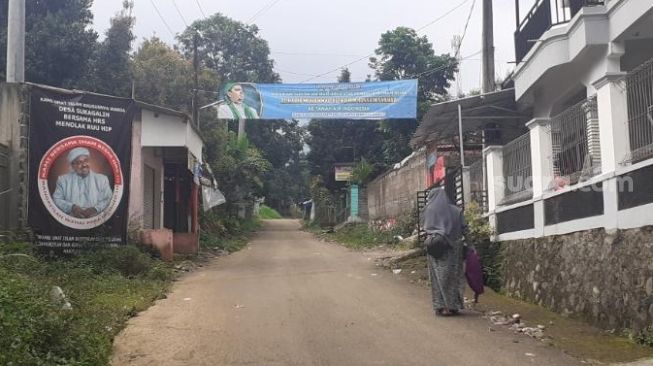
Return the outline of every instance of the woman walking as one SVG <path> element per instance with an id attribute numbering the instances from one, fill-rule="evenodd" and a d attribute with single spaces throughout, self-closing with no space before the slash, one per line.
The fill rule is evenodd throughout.
<path id="1" fill-rule="evenodd" d="M 443 188 L 435 188 L 429 194 L 426 205 L 420 219 L 427 236 L 425 242 L 427 249 L 427 261 L 432 294 L 433 307 L 437 315 L 447 316 L 456 314 L 463 309 L 463 246 L 462 235 L 466 226 L 461 209 L 451 204 Z"/>

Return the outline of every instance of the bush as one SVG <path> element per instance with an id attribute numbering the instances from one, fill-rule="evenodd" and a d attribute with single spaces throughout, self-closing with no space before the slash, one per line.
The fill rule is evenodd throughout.
<path id="1" fill-rule="evenodd" d="M 166 291 L 173 276 L 172 266 L 150 257 L 133 246 L 113 248 L 84 253 L 68 259 L 47 259 L 32 256 L 29 245 L 0 245 L 0 253 L 10 253 L 17 248 L 22 248 L 24 253 L 0 257 L 0 351 L 0 365 L 108 365 L 112 345 L 112 340 L 124 325 L 128 318 L 145 309 Z M 53 286 L 61 287 L 72 306 L 72 310 L 65 310 L 50 299 L 50 292 Z"/>
<path id="2" fill-rule="evenodd" d="M 282 217 L 277 211 L 265 205 L 261 205 L 259 213 L 259 218 L 262 219 L 281 219 Z"/>
<path id="3" fill-rule="evenodd" d="M 496 291 L 500 291 L 502 284 L 502 265 L 501 246 L 499 242 L 491 242 L 490 237 L 494 233 L 486 218 L 483 217 L 481 209 L 476 203 L 472 201 L 465 206 L 465 219 L 468 226 L 465 239 L 469 245 L 473 245 L 476 249 L 479 255 L 483 267 L 484 279 L 485 285 Z"/>
<path id="4" fill-rule="evenodd" d="M 377 230 L 370 228 L 365 224 L 351 224 L 353 225 L 348 225 L 336 232 L 328 235 L 330 238 L 352 249 L 361 249 L 370 248 L 384 244 L 390 244 L 394 243 L 394 233 L 390 230 Z"/>

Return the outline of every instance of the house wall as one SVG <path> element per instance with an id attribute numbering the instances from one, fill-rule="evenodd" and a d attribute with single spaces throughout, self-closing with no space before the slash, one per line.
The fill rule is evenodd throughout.
<path id="1" fill-rule="evenodd" d="M 163 160 L 159 149 L 151 147 L 142 147 L 141 143 L 142 139 L 142 120 L 137 116 L 133 121 L 131 175 L 129 203 L 129 213 L 130 231 L 142 229 L 144 225 L 143 216 L 143 206 L 145 190 L 144 183 L 144 166 L 146 165 L 155 170 L 155 176 L 154 178 L 157 188 L 154 193 L 155 199 L 154 213 L 155 219 L 155 224 L 152 229 L 162 228 L 163 224 L 163 202 L 162 198 L 163 184 Z"/>
<path id="2" fill-rule="evenodd" d="M 416 195 L 418 191 L 426 189 L 427 170 L 426 165 L 426 151 L 416 152 L 415 156 L 408 161 L 400 168 L 391 170 L 368 184 L 367 189 L 367 196 L 369 216 L 370 220 L 375 220 L 389 218 L 395 218 L 403 213 L 412 212 L 416 206 Z"/>
<path id="3" fill-rule="evenodd" d="M 201 161 L 203 143 L 200 136 L 184 118 L 177 116 L 154 112 L 143 108 L 141 117 L 142 123 L 142 133 L 141 142 L 143 147 L 183 147 L 188 149 L 195 157 Z"/>
<path id="4" fill-rule="evenodd" d="M 577 316 L 606 329 L 631 329 L 637 332 L 653 325 L 653 226 L 613 231 L 598 229 L 562 235 L 501 242 L 503 263 L 504 287 L 508 295 L 535 303 L 566 315 Z"/>
<path id="5" fill-rule="evenodd" d="M 27 196 L 28 192 L 27 171 L 27 154 L 29 115 L 28 90 L 24 85 L 0 83 L 0 146 L 0 174 L 4 175 L 0 179 L 0 231 L 21 229 L 26 227 L 27 213 Z"/>

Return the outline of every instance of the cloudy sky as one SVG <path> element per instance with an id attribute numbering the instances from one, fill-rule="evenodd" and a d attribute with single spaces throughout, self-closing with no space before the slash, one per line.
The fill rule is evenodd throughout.
<path id="1" fill-rule="evenodd" d="M 302 82 L 314 76 L 329 72 L 372 53 L 376 47 L 381 33 L 399 26 L 406 26 L 418 29 L 432 23 L 421 31 L 419 35 L 426 35 L 433 44 L 437 53 L 451 53 L 452 38 L 463 33 L 464 26 L 474 0 L 243 0 L 135 0 L 135 6 L 137 45 L 145 38 L 155 35 L 169 43 L 174 44 L 174 34 L 180 32 L 195 19 L 218 12 L 237 20 L 258 25 L 261 30 L 260 35 L 269 42 L 276 71 L 281 75 L 284 82 Z M 507 62 L 514 60 L 513 35 L 515 28 L 514 0 L 494 0 L 494 26 L 496 54 L 496 74 L 502 77 L 514 67 Z M 460 51 L 463 58 L 481 51 L 481 32 L 482 0 L 476 0 L 467 32 Z M 120 9 L 122 0 L 94 0 L 95 29 L 101 34 L 109 27 L 109 18 Z M 460 79 L 464 91 L 480 88 L 480 55 L 470 57 L 462 63 Z M 370 71 L 366 58 L 349 66 L 353 81 L 362 81 Z M 333 72 L 312 80 L 314 82 L 334 82 L 338 72 Z M 453 9 L 449 15 L 442 16 Z"/>

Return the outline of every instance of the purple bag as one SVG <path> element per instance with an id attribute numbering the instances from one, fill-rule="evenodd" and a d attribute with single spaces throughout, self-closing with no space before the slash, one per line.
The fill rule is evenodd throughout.
<path id="1" fill-rule="evenodd" d="M 475 302 L 477 302 L 479 295 L 484 293 L 483 273 L 481 264 L 480 259 L 478 255 L 475 250 L 468 250 L 465 260 L 465 274 L 468 284 L 475 294 Z"/>

